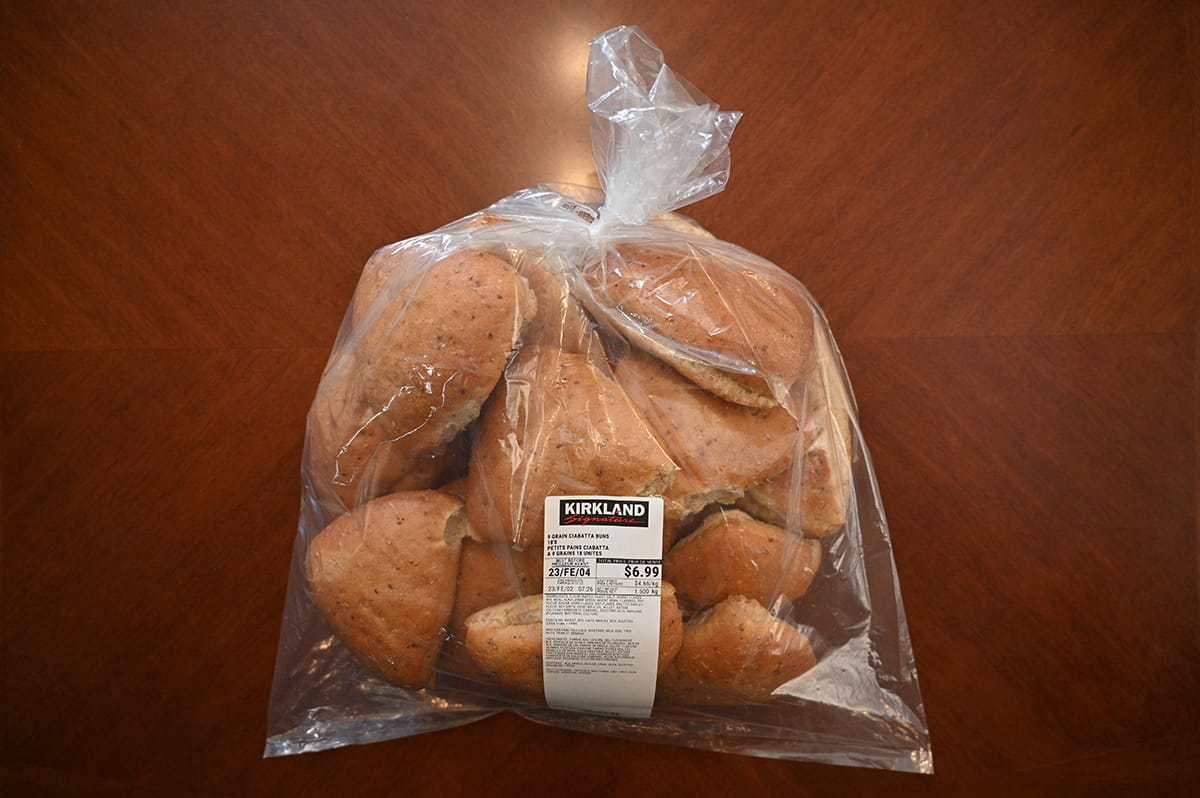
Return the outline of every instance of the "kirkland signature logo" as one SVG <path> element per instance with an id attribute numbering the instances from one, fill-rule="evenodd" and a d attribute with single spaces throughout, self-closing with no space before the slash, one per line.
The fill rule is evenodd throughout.
<path id="1" fill-rule="evenodd" d="M 636 500 L 609 501 L 605 500 L 577 500 L 565 499 L 560 501 L 559 521 L 561 526 L 576 525 L 601 525 L 635 527 L 649 527 L 649 502 Z"/>

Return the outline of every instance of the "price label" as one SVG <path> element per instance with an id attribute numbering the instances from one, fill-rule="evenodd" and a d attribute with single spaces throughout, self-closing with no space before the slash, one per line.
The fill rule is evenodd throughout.
<path id="1" fill-rule="evenodd" d="M 547 704 L 556 708 L 627 717 L 649 717 L 653 704 L 657 672 L 661 598 L 663 501 L 659 497 L 547 497 L 544 562 L 543 641 L 543 669 Z"/>

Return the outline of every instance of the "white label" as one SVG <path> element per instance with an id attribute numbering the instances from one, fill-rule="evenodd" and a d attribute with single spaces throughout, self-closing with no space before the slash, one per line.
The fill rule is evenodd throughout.
<path id="1" fill-rule="evenodd" d="M 545 499 L 545 522 L 543 640 L 543 666 L 546 702 L 553 708 L 627 717 L 649 718 L 654 701 L 659 644 L 662 560 L 663 501 L 660 497 L 558 496 Z"/>

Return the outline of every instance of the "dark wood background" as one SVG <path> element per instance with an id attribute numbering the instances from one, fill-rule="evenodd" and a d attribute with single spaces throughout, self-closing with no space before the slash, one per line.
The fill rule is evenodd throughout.
<path id="1" fill-rule="evenodd" d="M 2 2 L 0 9 L 0 402 L 4 791 L 6 795 L 535 795 L 561 784 L 580 794 L 789 795 L 1178 794 L 1200 778 L 1200 663 L 1197 528 L 1197 6 L 1180 2 L 661 2 L 475 4 L 379 2 Z M 375 247 L 427 231 L 540 181 L 593 181 L 583 89 L 587 39 L 617 23 L 641 24 L 680 73 L 744 119 L 734 139 L 730 188 L 689 211 L 718 235 L 761 253 L 799 276 L 823 305 L 846 357 L 887 510 L 933 739 L 935 777 L 751 759 L 578 735 L 503 716 L 450 732 L 287 759 L 261 761 L 267 701 L 296 519 L 304 416 L 362 263 Z"/>

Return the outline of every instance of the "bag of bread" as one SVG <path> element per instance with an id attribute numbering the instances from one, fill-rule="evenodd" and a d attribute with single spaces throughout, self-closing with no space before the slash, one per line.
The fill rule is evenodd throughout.
<path id="1" fill-rule="evenodd" d="M 719 240 L 674 210 L 722 190 L 730 172 L 728 143 L 740 115 L 723 111 L 665 66 L 660 52 L 638 29 L 622 26 L 592 41 L 588 83 L 594 153 L 602 190 L 556 185 L 521 191 L 440 230 L 381 248 L 367 261 L 308 415 L 301 509 L 270 708 L 267 755 L 291 754 L 448 728 L 503 711 L 577 730 L 760 756 L 931 772 L 929 738 L 883 510 L 841 358 L 818 304 L 792 274 L 736 245 Z"/>

